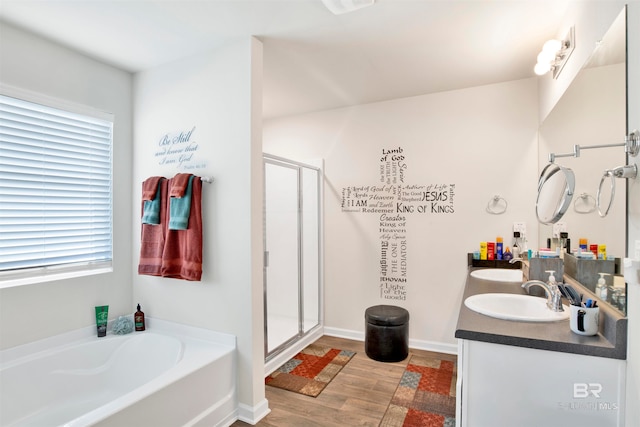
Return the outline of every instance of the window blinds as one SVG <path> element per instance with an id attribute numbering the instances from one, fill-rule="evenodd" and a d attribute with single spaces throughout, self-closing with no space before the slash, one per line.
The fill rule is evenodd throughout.
<path id="1" fill-rule="evenodd" d="M 88 264 L 112 260 L 112 122 L 52 108 L 6 96 L 0 95 L 0 272 L 66 265 Z"/>

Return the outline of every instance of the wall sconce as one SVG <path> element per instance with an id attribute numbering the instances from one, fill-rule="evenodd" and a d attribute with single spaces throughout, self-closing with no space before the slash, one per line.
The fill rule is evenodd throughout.
<path id="1" fill-rule="evenodd" d="M 553 79 L 557 78 L 571 53 L 573 52 L 575 46 L 574 27 L 571 27 L 563 40 L 550 40 L 545 43 L 542 50 L 538 55 L 537 59 L 537 63 L 533 71 L 538 75 L 543 75 L 550 71 L 553 71 Z"/>

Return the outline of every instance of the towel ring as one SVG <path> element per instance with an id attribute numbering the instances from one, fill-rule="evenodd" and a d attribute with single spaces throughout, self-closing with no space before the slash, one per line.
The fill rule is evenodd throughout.
<path id="1" fill-rule="evenodd" d="M 615 194 L 615 176 L 612 170 L 605 170 L 600 182 L 597 193 L 596 204 L 599 215 L 603 218 L 607 216 L 611 207 L 612 206 Z M 607 208 L 603 213 L 601 206 L 601 197 L 602 187 L 607 178 L 610 178 L 610 184 L 611 196 Z"/>
<path id="2" fill-rule="evenodd" d="M 502 196 L 496 195 L 487 203 L 486 210 L 487 212 L 494 215 L 499 215 L 505 213 L 507 209 L 508 205 L 507 201 Z"/>
<path id="3" fill-rule="evenodd" d="M 585 192 L 580 194 L 578 198 L 574 202 L 574 212 L 581 214 L 588 214 L 594 212 L 596 209 L 596 199 L 591 195 Z M 581 204 L 577 203 L 582 200 Z"/>

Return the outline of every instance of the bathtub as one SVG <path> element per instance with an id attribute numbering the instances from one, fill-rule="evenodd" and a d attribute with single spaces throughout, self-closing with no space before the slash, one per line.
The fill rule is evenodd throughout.
<path id="1" fill-rule="evenodd" d="M 97 339 L 95 326 L 0 352 L 0 427 L 32 426 L 37 427 L 67 426 L 71 427 L 90 426 L 119 427 L 229 426 L 237 417 L 236 378 L 236 344 L 234 336 L 177 324 L 156 319 L 147 319 L 147 330 L 122 336 L 112 335 Z"/>

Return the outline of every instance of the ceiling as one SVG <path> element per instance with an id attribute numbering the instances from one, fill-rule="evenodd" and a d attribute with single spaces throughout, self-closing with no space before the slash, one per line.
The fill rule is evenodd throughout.
<path id="1" fill-rule="evenodd" d="M 318 0 L 0 0 L 0 19 L 4 21 L 55 41 L 102 61 L 133 73 L 218 47 L 235 39 L 254 35 L 264 43 L 264 79 L 263 108 L 265 119 L 274 117 L 457 89 L 531 77 L 538 53 L 544 41 L 561 33 L 560 25 L 570 1 L 566 0 L 467 0 L 378 0 L 372 6 L 342 15 L 334 15 Z"/>

